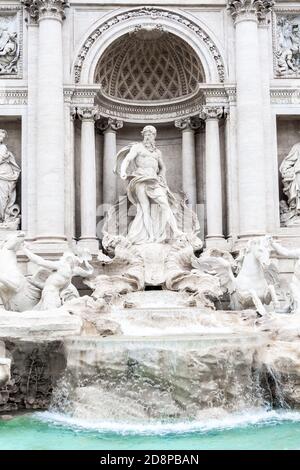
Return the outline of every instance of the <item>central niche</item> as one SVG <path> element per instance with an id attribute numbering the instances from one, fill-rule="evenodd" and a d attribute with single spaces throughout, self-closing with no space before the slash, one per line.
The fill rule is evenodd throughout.
<path id="1" fill-rule="evenodd" d="M 95 74 L 95 83 L 100 83 L 102 93 L 112 98 L 130 101 L 161 101 L 177 99 L 193 94 L 197 89 L 198 83 L 204 81 L 203 69 L 199 59 L 192 48 L 180 38 L 173 34 L 158 29 L 152 30 L 140 29 L 132 33 L 127 33 L 112 43 L 105 52 L 99 62 Z"/>

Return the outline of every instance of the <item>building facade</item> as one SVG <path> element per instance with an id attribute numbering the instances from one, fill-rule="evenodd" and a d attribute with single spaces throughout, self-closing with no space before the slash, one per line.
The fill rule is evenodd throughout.
<path id="1" fill-rule="evenodd" d="M 156 125 L 158 132 L 158 145 L 164 155 L 170 189 L 175 192 L 183 191 L 189 203 L 197 211 L 201 224 L 201 236 L 208 246 L 217 245 L 235 251 L 250 237 L 269 233 L 286 245 L 300 245 L 300 209 L 300 175 L 298 191 L 298 168 L 300 153 L 296 144 L 300 141 L 300 2 L 264 0 L 246 0 L 132 1 L 30 0 L 15 1 L 3 0 L 0 5 L 0 125 L 7 133 L 5 147 L 15 159 L 15 172 L 21 170 L 2 198 L 15 191 L 9 221 L 2 215 L 0 231 L 2 239 L 13 230 L 23 230 L 39 252 L 55 256 L 71 243 L 79 243 L 97 252 L 104 217 L 107 210 L 125 191 L 114 172 L 115 156 L 119 149 L 140 138 L 140 130 L 147 124 Z M 281 258 L 280 267 L 283 276 L 293 271 L 293 261 Z"/>

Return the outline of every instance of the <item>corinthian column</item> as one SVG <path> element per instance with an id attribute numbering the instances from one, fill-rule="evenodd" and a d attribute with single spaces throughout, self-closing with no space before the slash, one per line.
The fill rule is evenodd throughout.
<path id="1" fill-rule="evenodd" d="M 37 186 L 36 197 L 37 201 L 36 208 L 36 228 L 37 240 L 47 242 L 60 242 L 65 240 L 64 187 L 64 114 L 63 81 L 62 27 L 62 22 L 65 17 L 63 12 L 68 2 L 63 0 L 34 0 L 24 2 L 31 14 L 36 16 L 39 25 L 38 40 L 37 106 L 37 160 L 36 170 Z"/>
<path id="2" fill-rule="evenodd" d="M 201 119 L 205 120 L 206 124 L 205 168 L 206 190 L 207 231 L 207 236 L 206 238 L 207 244 L 214 244 L 219 241 L 223 241 L 223 225 L 222 202 L 222 188 L 221 165 L 220 140 L 219 129 L 219 120 L 223 115 L 223 108 L 215 106 L 205 106 L 200 115 Z"/>
<path id="3" fill-rule="evenodd" d="M 123 122 L 116 119 L 109 118 L 100 123 L 99 128 L 104 131 L 104 139 L 103 162 L 103 200 L 104 204 L 115 204 L 117 200 L 117 178 L 114 172 L 116 162 L 115 158 L 117 153 L 117 131 L 123 127 Z"/>
<path id="4" fill-rule="evenodd" d="M 179 128 L 182 132 L 182 184 L 183 190 L 186 195 L 188 199 L 188 203 L 195 209 L 197 201 L 196 174 L 195 145 L 195 130 L 199 127 L 199 123 L 197 119 L 191 118 L 186 118 L 175 121 L 175 127 Z"/>
<path id="5" fill-rule="evenodd" d="M 95 143 L 95 121 L 98 117 L 98 110 L 94 107 L 88 107 L 84 108 L 78 108 L 77 113 L 82 122 L 81 133 L 81 203 L 81 232 L 80 243 L 91 249 L 97 249 L 98 243 L 96 233 L 96 166 Z"/>
<path id="6" fill-rule="evenodd" d="M 263 118 L 263 109 L 261 79 L 260 54 L 258 31 L 258 19 L 275 4 L 273 0 L 228 0 L 228 7 L 235 21 L 236 35 L 236 71 L 237 93 L 237 141 L 239 168 L 239 209 L 240 234 L 247 236 L 263 234 L 266 229 L 266 201 L 265 182 Z"/>

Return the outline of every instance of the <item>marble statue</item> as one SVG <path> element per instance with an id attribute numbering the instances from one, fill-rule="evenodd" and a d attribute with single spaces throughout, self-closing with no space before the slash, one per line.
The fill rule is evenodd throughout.
<path id="1" fill-rule="evenodd" d="M 163 242 L 169 239 L 174 239 L 182 234 L 178 227 L 174 212 L 175 208 L 177 204 L 177 200 L 168 187 L 166 180 L 166 170 L 160 150 L 157 148 L 155 140 L 157 132 L 155 127 L 148 125 L 142 130 L 143 142 L 139 143 L 135 143 L 130 146 L 123 148 L 117 155 L 117 163 L 116 170 L 122 179 L 128 181 L 127 190 L 127 195 L 130 202 L 136 207 L 137 211 L 136 215 L 129 229 L 128 236 L 129 240 L 133 243 L 158 242 Z"/>
<path id="2" fill-rule="evenodd" d="M 10 236 L 5 240 L 0 243 L 0 297 L 5 309 L 12 311 L 21 312 L 27 310 L 31 310 L 36 306 L 40 299 L 42 290 L 45 282 L 50 272 L 40 268 L 33 276 L 25 276 L 18 264 L 17 253 L 23 246 L 26 233 L 18 232 Z"/>
<path id="3" fill-rule="evenodd" d="M 300 313 L 300 248 L 293 248 L 289 249 L 282 246 L 282 245 L 270 238 L 270 242 L 271 246 L 278 255 L 290 258 L 297 260 L 294 267 L 294 272 L 291 281 L 289 285 L 290 294 L 291 308 L 292 313 Z"/>
<path id="4" fill-rule="evenodd" d="M 108 275 L 102 272 L 90 279 L 85 280 L 84 283 L 93 290 L 92 297 L 98 307 L 104 307 L 110 303 L 119 296 L 131 292 L 136 292 L 145 289 L 144 261 L 143 258 L 133 244 L 124 237 L 120 236 L 110 240 L 106 247 L 106 252 L 113 253 L 113 257 L 107 256 L 99 251 L 98 260 L 98 264 L 104 265 L 109 268 L 110 274 Z M 97 262 L 95 267 L 95 271 L 97 271 Z"/>
<path id="5" fill-rule="evenodd" d="M 78 291 L 72 283 L 73 276 L 78 276 L 86 278 L 92 275 L 94 270 L 86 257 L 83 259 L 77 255 L 70 251 L 66 251 L 61 258 L 57 261 L 43 259 L 40 255 L 33 254 L 26 245 L 23 246 L 23 250 L 29 260 L 38 266 L 49 270 L 50 274 L 46 280 L 42 290 L 41 298 L 39 302 L 35 307 L 36 310 L 48 310 L 58 308 L 66 302 L 71 300 L 79 296 Z M 83 263 L 83 267 L 79 266 Z"/>
<path id="6" fill-rule="evenodd" d="M 19 48 L 18 44 L 17 33 L 12 33 L 0 26 L 0 75 L 16 73 L 17 71 L 17 65 L 19 57 Z"/>
<path id="7" fill-rule="evenodd" d="M 175 241 L 170 250 L 165 262 L 166 278 L 165 287 L 169 290 L 190 293 L 189 306 L 194 306 L 215 309 L 215 301 L 219 299 L 223 293 L 218 277 L 206 272 L 200 264 L 198 259 L 195 255 L 195 251 L 203 247 L 200 239 L 196 237 L 191 238 L 185 234 Z"/>
<path id="8" fill-rule="evenodd" d="M 285 214 L 285 225 L 291 225 L 300 223 L 300 143 L 296 143 L 292 148 L 288 155 L 285 157 L 280 166 L 280 172 L 282 177 L 283 187 L 283 191 L 287 198 L 288 210 L 289 215 L 288 219 Z"/>
<path id="9" fill-rule="evenodd" d="M 4 141 L 7 136 L 7 132 L 0 128 L 0 227 L 7 228 L 17 229 L 19 222 L 19 218 L 18 218 L 20 211 L 18 205 L 15 203 L 16 199 L 16 185 L 20 175 L 21 170 L 16 161 L 14 156 L 7 148 Z"/>
<path id="10" fill-rule="evenodd" d="M 265 305 L 269 305 L 272 301 L 275 309 L 279 308 L 279 303 L 276 292 L 275 286 L 277 282 L 278 273 L 270 258 L 271 248 L 269 237 L 268 236 L 257 239 L 251 239 L 244 250 L 241 250 L 236 261 L 239 266 L 237 277 L 233 278 L 231 274 L 228 279 L 228 283 L 231 284 L 231 299 L 230 308 L 233 310 L 241 310 L 255 307 L 257 311 L 261 316 L 266 314 Z"/>

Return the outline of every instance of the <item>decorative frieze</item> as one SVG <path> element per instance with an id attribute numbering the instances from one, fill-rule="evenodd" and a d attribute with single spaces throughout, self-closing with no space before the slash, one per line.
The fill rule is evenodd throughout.
<path id="1" fill-rule="evenodd" d="M 198 25 L 177 12 L 172 12 L 168 10 L 151 7 L 144 7 L 142 8 L 136 9 L 124 12 L 115 16 L 103 23 L 94 30 L 87 39 L 78 54 L 75 66 L 75 82 L 79 84 L 82 70 L 82 67 L 88 53 L 93 45 L 99 38 L 102 34 L 114 26 L 135 18 L 151 18 L 151 20 L 159 20 L 166 19 L 180 24 L 192 31 L 209 50 L 213 60 L 215 62 L 218 72 L 220 82 L 224 82 L 225 74 L 225 67 L 219 51 L 217 47 L 205 31 Z"/>
<path id="2" fill-rule="evenodd" d="M 290 10 L 287 12 L 278 12 L 274 15 L 273 24 L 274 58 L 274 68 L 275 76 L 279 78 L 300 78 L 300 7 L 299 10 Z"/>
<path id="3" fill-rule="evenodd" d="M 292 104 L 300 104 L 300 90 L 297 88 L 274 88 L 270 90 L 271 99 L 271 103 L 274 104 L 283 104 L 287 105 Z"/>
<path id="4" fill-rule="evenodd" d="M 275 4 L 275 0 L 228 0 L 228 4 L 227 7 L 235 21 L 246 20 L 254 20 L 258 19 L 263 20 L 266 16 L 272 9 Z"/>
<path id="5" fill-rule="evenodd" d="M 22 17 L 22 12 L 18 6 L 9 6 L 1 5 L 0 8 L 0 78 L 22 78 L 22 72 L 23 40 Z"/>
<path id="6" fill-rule="evenodd" d="M 27 103 L 27 95 L 28 95 L 26 90 L 17 90 L 9 89 L 11 90 L 3 89 L 5 90 L 0 90 L 0 105 L 26 105 Z"/>

